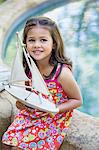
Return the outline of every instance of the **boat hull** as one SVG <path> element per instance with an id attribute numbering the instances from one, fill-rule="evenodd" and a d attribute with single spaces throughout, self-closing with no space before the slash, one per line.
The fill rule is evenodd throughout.
<path id="1" fill-rule="evenodd" d="M 10 94 L 16 98 L 21 102 L 27 106 L 35 109 L 39 109 L 40 111 L 49 112 L 55 113 L 59 112 L 59 110 L 56 106 L 55 104 L 41 96 L 40 94 L 40 96 L 33 92 L 28 91 L 24 88 L 11 85 L 6 85 L 5 88 L 6 91 Z"/>

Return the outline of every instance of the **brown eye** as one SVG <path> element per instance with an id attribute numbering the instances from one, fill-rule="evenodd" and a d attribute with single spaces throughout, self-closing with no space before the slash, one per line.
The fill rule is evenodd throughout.
<path id="1" fill-rule="evenodd" d="M 27 41 L 31 42 L 35 42 L 35 40 L 34 39 L 30 39 Z"/>
<path id="2" fill-rule="evenodd" d="M 41 42 L 46 42 L 48 40 L 44 39 L 41 39 Z"/>

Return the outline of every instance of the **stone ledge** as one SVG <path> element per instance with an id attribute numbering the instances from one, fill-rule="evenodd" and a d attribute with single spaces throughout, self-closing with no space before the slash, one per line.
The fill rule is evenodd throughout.
<path id="1" fill-rule="evenodd" d="M 81 112 L 77 110 L 74 110 L 73 118 L 72 121 L 71 126 L 68 133 L 67 134 L 64 142 L 62 146 L 63 146 L 64 150 L 66 146 L 65 142 L 66 143 L 67 142 L 75 147 L 76 149 L 77 150 L 81 149 L 82 150 L 99 150 L 99 119 L 86 114 Z"/>

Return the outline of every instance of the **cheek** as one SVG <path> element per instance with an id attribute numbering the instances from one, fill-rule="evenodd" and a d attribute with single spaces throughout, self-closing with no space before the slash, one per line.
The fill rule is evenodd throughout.
<path id="1" fill-rule="evenodd" d="M 32 46 L 30 45 L 28 46 L 27 47 L 27 51 L 30 52 L 31 52 L 32 48 Z"/>

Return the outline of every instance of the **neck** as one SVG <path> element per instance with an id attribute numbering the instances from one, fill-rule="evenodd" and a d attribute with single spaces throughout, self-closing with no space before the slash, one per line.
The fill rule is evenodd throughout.
<path id="1" fill-rule="evenodd" d="M 43 63 L 39 62 L 41 63 L 37 62 L 38 67 L 40 72 L 43 77 L 44 77 L 44 75 L 48 76 L 51 72 L 52 71 L 54 66 L 51 66 L 47 61 L 46 63 L 44 62 L 45 63 L 41 62 Z"/>
<path id="2" fill-rule="evenodd" d="M 39 70 L 42 69 L 49 67 L 50 65 L 47 61 L 46 63 L 44 62 L 37 62 L 37 67 L 38 65 Z"/>

